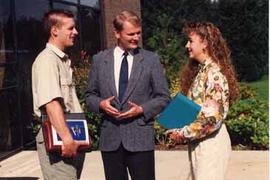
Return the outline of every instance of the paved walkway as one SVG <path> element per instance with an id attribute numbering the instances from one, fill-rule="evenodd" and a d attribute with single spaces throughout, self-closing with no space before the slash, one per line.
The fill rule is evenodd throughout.
<path id="1" fill-rule="evenodd" d="M 268 180 L 269 176 L 269 151 L 233 151 L 232 154 L 227 175 L 226 180 Z M 0 162 L 0 180 L 37 180 L 42 179 L 40 168 L 36 151 L 23 151 L 5 160 Z M 156 151 L 156 180 L 183 180 L 187 173 L 188 167 L 187 151 Z M 98 151 L 92 151 L 94 152 L 87 153 L 81 180 L 104 180 L 103 167 L 100 152 Z"/>

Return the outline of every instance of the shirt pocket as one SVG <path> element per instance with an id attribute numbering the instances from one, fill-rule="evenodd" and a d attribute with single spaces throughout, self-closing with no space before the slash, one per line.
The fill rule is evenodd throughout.
<path id="1" fill-rule="evenodd" d="M 60 78 L 60 82 L 61 86 L 71 86 L 72 84 L 72 78 L 70 77 L 65 77 L 61 76 Z"/>
<path id="2" fill-rule="evenodd" d="M 62 77 L 64 76 L 60 77 L 60 84 L 62 97 L 64 101 L 64 104 L 66 108 L 66 111 L 69 111 L 72 103 L 72 90 L 71 92 L 72 86 L 72 81 L 67 77 Z"/>

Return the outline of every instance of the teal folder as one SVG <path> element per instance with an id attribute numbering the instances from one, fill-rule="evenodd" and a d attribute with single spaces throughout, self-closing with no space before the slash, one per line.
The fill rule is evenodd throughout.
<path id="1" fill-rule="evenodd" d="M 158 123 L 165 128 L 170 129 L 177 128 L 181 128 L 193 122 L 196 118 L 201 108 L 201 106 L 200 106 L 180 93 L 178 93 L 173 99 L 170 103 L 165 109 L 157 118 Z"/>

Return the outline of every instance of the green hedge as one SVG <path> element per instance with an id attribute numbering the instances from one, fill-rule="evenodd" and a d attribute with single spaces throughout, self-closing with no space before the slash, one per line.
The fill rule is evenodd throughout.
<path id="1" fill-rule="evenodd" d="M 268 127 L 269 122 L 268 117 L 268 113 L 266 112 L 267 106 L 263 101 L 256 99 L 252 99 L 248 98 L 250 99 L 245 99 L 237 101 L 230 109 L 228 116 L 226 120 L 226 124 L 230 135 L 231 140 L 233 145 L 239 145 L 244 146 L 250 149 L 268 149 L 269 142 Z"/>
<path id="2" fill-rule="evenodd" d="M 227 118 L 225 122 L 227 126 L 231 139 L 233 145 L 238 146 L 241 148 L 250 149 L 268 149 L 269 143 L 269 126 L 268 103 L 259 99 L 254 89 L 249 86 L 245 83 L 240 83 L 240 99 L 233 104 L 229 111 Z"/>

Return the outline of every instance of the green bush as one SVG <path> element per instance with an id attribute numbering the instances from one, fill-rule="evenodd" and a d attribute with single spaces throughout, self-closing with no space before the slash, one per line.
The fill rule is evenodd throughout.
<path id="1" fill-rule="evenodd" d="M 146 38 L 145 45 L 147 49 L 154 51 L 161 56 L 161 62 L 166 72 L 166 76 L 169 83 L 171 85 L 171 81 L 177 78 L 179 69 L 187 62 L 187 58 L 185 55 L 186 50 L 184 46 L 185 40 L 179 36 L 175 31 L 174 33 L 172 26 L 173 26 L 175 22 L 174 22 L 172 17 L 165 13 L 164 13 L 157 15 L 155 18 L 155 26 L 156 28 L 152 30 L 153 35 Z M 142 23 L 146 23 L 148 22 L 144 22 Z"/>
<path id="2" fill-rule="evenodd" d="M 100 125 L 102 120 L 100 115 L 89 111 L 87 107 L 85 102 L 84 95 L 86 90 L 88 78 L 88 74 L 90 66 L 91 66 L 89 57 L 85 57 L 81 57 L 74 68 L 74 79 L 76 87 L 76 91 L 81 104 L 86 115 L 87 123 L 88 123 L 89 133 L 91 137 L 93 145 L 92 148 L 94 150 L 98 149 L 100 130 Z"/>
<path id="3" fill-rule="evenodd" d="M 268 125 L 269 122 L 268 117 L 268 113 L 264 110 L 268 109 L 267 104 L 255 98 L 249 98 L 247 99 L 239 100 L 231 107 L 225 122 L 227 126 L 231 139 L 233 145 L 241 145 L 246 146 L 250 149 L 268 149 L 269 142 Z"/>
<path id="4" fill-rule="evenodd" d="M 233 145 L 248 149 L 267 149 L 269 144 L 268 123 L 269 122 L 268 117 L 268 104 L 258 99 L 255 89 L 242 82 L 243 83 L 239 83 L 239 87 L 240 91 L 239 100 L 234 103 L 230 108 L 228 115 L 225 122 L 227 126 L 231 139 Z"/>
<path id="5" fill-rule="evenodd" d="M 239 90 L 240 94 L 239 95 L 239 99 L 257 98 L 255 97 L 257 97 L 257 93 L 256 93 L 255 89 L 249 86 L 245 83 L 241 82 L 243 83 L 239 83 Z"/>
<path id="6" fill-rule="evenodd" d="M 158 145 L 166 147 L 169 143 L 168 139 L 165 135 L 165 133 L 166 129 L 165 129 L 157 123 L 157 122 L 156 120 L 154 125 L 155 133 L 155 144 Z"/>
<path id="7" fill-rule="evenodd" d="M 99 141 L 100 137 L 100 127 L 102 119 L 101 120 L 101 115 L 88 111 L 90 110 L 85 109 L 86 117 L 88 121 L 88 126 L 90 133 L 90 135 L 92 139 L 92 144 L 93 142 L 92 148 L 93 150 L 97 150 L 98 148 Z"/>

